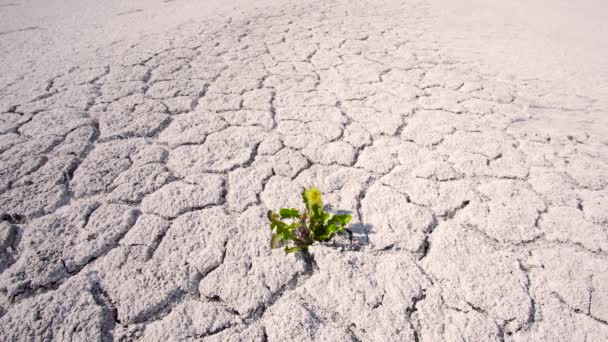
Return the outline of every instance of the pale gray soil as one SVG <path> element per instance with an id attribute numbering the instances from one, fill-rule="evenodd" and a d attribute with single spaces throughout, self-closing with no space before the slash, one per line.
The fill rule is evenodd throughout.
<path id="1" fill-rule="evenodd" d="M 283 1 L 271 3 L 171 1 L 16 1 L 0 3 L 0 341 L 599 341 L 608 340 L 608 49 L 603 2 L 512 2 L 461 0 L 444 5 L 437 1 Z M 343 236 L 334 244 L 313 246 L 309 255 L 270 250 L 265 210 L 300 206 L 299 193 L 304 186 L 319 186 L 332 210 L 352 212 L 353 245 Z"/>

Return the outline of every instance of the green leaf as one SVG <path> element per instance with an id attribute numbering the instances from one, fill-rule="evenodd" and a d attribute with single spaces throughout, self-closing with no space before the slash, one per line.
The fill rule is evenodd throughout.
<path id="1" fill-rule="evenodd" d="M 287 229 L 287 225 L 284 222 L 280 221 L 276 221 L 272 223 L 274 225 L 276 229 L 276 233 L 279 234 L 283 234 L 281 233 Z"/>
<path id="2" fill-rule="evenodd" d="M 304 248 L 296 246 L 291 247 L 287 247 L 286 245 L 285 249 L 284 249 L 286 254 L 292 253 L 304 250 Z"/>
<path id="3" fill-rule="evenodd" d="M 278 248 L 282 246 L 284 241 L 282 237 L 278 235 L 274 234 L 272 234 L 270 245 L 271 249 Z"/>
<path id="4" fill-rule="evenodd" d="M 267 213 L 267 218 L 269 219 L 270 223 L 270 229 L 273 230 L 277 228 L 282 223 L 279 219 L 279 216 L 275 213 L 273 211 L 269 210 Z"/>
<path id="5" fill-rule="evenodd" d="M 287 241 L 291 240 L 291 241 L 295 240 L 295 238 L 291 232 L 296 227 L 296 223 L 293 223 L 288 226 L 283 223 L 284 227 L 282 228 L 280 233 L 278 232 L 276 233 L 282 235 L 284 240 Z"/>
<path id="6" fill-rule="evenodd" d="M 327 219 L 328 215 L 324 213 L 321 207 L 315 204 L 311 206 L 311 210 L 312 214 L 310 218 L 310 222 L 309 229 L 314 232 L 318 232 L 321 228 L 325 220 Z"/>
<path id="7" fill-rule="evenodd" d="M 278 219 L 278 215 L 271 210 L 268 210 L 267 213 L 267 217 L 270 222 L 274 222 Z"/>
<path id="8" fill-rule="evenodd" d="M 289 209 L 285 208 L 281 208 L 279 212 L 281 218 L 300 218 L 299 211 L 293 208 Z"/>
<path id="9" fill-rule="evenodd" d="M 306 208 L 310 210 L 310 209 L 307 196 L 306 195 L 306 189 L 303 189 L 302 193 L 301 194 L 302 199 L 304 204 Z"/>
<path id="10" fill-rule="evenodd" d="M 317 218 L 321 218 L 323 215 L 324 214 L 322 208 L 320 208 L 320 206 L 316 204 L 314 204 L 311 206 L 311 210 L 313 214 L 313 217 Z"/>
<path id="11" fill-rule="evenodd" d="M 338 224 L 342 227 L 346 226 L 350 221 L 352 218 L 352 216 L 347 214 L 343 214 L 345 215 L 334 215 L 330 221 L 332 221 L 333 224 Z"/>
<path id="12" fill-rule="evenodd" d="M 327 232 L 331 234 L 337 232 L 342 231 L 342 227 L 341 226 L 337 226 L 332 224 L 327 226 Z"/>

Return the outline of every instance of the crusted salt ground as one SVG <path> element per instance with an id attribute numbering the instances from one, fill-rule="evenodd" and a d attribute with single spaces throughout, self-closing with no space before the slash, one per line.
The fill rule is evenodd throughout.
<path id="1" fill-rule="evenodd" d="M 434 1 L 340 2 L 282 2 L 258 6 L 241 0 L 235 9 L 216 3 L 201 4 L 178 0 L 154 4 L 139 2 L 97 5 L 12 2 L 0 4 L 0 58 L 0 330 L 5 340 L 102 341 L 174 341 L 178 340 L 247 341 L 595 341 L 608 340 L 608 146 L 606 71 L 593 54 L 584 55 L 579 69 L 570 51 L 553 57 L 550 52 L 593 46 L 588 40 L 551 39 L 565 29 L 536 26 L 531 19 L 542 5 L 458 2 L 443 6 Z M 318 186 L 332 209 L 352 213 L 353 246 L 344 237 L 329 245 L 313 245 L 309 255 L 270 250 L 265 210 L 301 206 L 299 192 L 305 186 Z M 591 26 L 597 38 L 593 53 L 601 55 L 607 45 L 596 14 L 584 23 L 582 14 L 600 4 L 583 4 L 569 16 L 567 6 L 560 4 L 542 20 L 548 24 L 570 17 L 573 38 Z M 534 55 L 535 42 L 546 42 L 557 49 Z M 511 62 L 504 50 L 522 58 Z"/>

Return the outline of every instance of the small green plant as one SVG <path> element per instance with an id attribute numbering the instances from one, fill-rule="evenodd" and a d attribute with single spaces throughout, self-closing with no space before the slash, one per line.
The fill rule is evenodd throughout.
<path id="1" fill-rule="evenodd" d="M 270 228 L 272 231 L 272 235 L 270 243 L 271 248 L 279 248 L 285 245 L 285 252 L 288 253 L 307 250 L 308 247 L 316 241 L 323 242 L 329 241 L 337 234 L 346 231 L 352 238 L 352 232 L 344 227 L 351 221 L 352 216 L 347 214 L 341 215 L 331 215 L 323 211 L 322 195 L 319 189 L 313 188 L 304 189 L 301 195 L 305 207 L 305 211 L 301 212 L 293 208 L 281 208 L 278 215 L 271 210 L 268 211 L 267 216 L 270 222 Z M 288 224 L 283 219 L 292 221 Z"/>

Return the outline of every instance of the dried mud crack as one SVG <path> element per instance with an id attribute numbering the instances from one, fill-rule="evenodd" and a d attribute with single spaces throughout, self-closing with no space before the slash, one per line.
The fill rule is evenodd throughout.
<path id="1" fill-rule="evenodd" d="M 437 15 L 426 1 L 347 2 L 285 1 L 235 15 L 177 22 L 173 27 L 88 47 L 96 56 L 77 63 L 56 58 L 48 71 L 32 67 L 15 73 L 9 57 L 18 42 L 48 31 L 36 26 L 0 29 L 6 73 L 0 79 L 0 339 L 58 341 L 163 341 L 186 340 L 223 341 L 595 341 L 608 340 L 608 180 L 607 99 L 591 93 L 573 94 L 540 79 L 503 77 L 480 63 L 451 53 L 433 30 Z M 318 186 L 332 209 L 352 213 L 352 242 L 345 234 L 331 244 L 312 245 L 308 254 L 288 255 L 270 249 L 265 210 L 300 206 L 299 193 L 304 186 Z M 145 6 L 113 8 L 112 20 L 142 20 L 152 9 Z M 6 3 L 0 11 L 17 11 L 22 4 Z M 165 1 L 157 6 L 186 6 L 179 1 Z"/>

